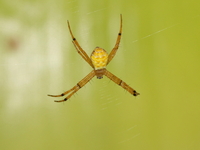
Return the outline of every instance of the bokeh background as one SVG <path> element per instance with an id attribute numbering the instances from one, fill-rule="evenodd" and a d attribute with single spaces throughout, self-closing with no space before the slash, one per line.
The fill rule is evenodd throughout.
<path id="1" fill-rule="evenodd" d="M 103 0 L 99 1 L 89 0 L 20 0 L 16 1 L 6 0 L 0 0 L 0 150 L 7 150 L 48 150 L 60 149 L 79 150 L 176 150 L 200 150 L 200 8 L 200 1 L 192 0 L 170 0 L 166 1 L 154 0 L 149 1 L 127 0 Z M 96 46 L 102 47 L 109 52 L 114 46 L 119 28 L 120 14 L 123 14 L 123 33 L 120 47 L 116 56 L 109 65 L 107 69 L 122 79 L 141 94 L 137 98 L 131 95 L 123 89 L 105 77 L 100 80 L 95 78 L 73 96 L 66 103 L 55 103 L 59 98 L 48 97 L 47 94 L 59 94 L 71 88 L 91 71 L 91 67 L 82 59 L 73 46 L 66 22 L 69 19 L 74 34 L 83 48 L 89 55 Z"/>

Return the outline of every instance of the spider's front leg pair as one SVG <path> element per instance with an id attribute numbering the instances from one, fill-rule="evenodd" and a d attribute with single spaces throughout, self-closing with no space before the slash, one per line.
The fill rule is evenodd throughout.
<path id="1" fill-rule="evenodd" d="M 65 99 L 61 100 L 55 100 L 55 102 L 63 102 L 67 100 L 81 88 L 91 80 L 94 76 L 98 74 L 98 71 L 92 70 L 94 71 L 92 71 L 84 78 L 79 82 L 71 89 L 59 95 L 49 95 L 47 96 L 56 97 L 61 97 L 67 95 L 65 94 L 69 94 Z M 138 93 L 123 81 L 110 72 L 104 68 L 104 69 L 101 70 L 101 73 L 108 77 L 110 79 L 117 84 L 126 90 L 130 93 L 135 96 L 139 95 L 139 93 Z"/>
<path id="2" fill-rule="evenodd" d="M 106 69 L 105 76 L 106 76 L 111 80 L 123 88 L 134 96 L 136 96 L 140 94 L 136 92 L 137 91 L 132 88 L 122 80 L 121 79 L 117 77 L 113 74 L 107 70 Z"/>
<path id="3" fill-rule="evenodd" d="M 55 100 L 55 102 L 63 102 L 67 100 L 81 88 L 91 80 L 95 75 L 95 71 L 94 70 L 92 71 L 84 78 L 79 82 L 76 84 L 78 85 L 76 85 L 71 89 L 59 95 L 49 95 L 47 96 L 56 97 L 61 97 L 67 95 L 65 94 L 69 94 L 65 99 L 61 100 Z"/>

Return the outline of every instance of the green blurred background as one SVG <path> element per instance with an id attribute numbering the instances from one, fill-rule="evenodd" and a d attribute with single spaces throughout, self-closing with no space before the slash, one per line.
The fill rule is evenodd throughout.
<path id="1" fill-rule="evenodd" d="M 130 0 L 103 0 L 99 1 L 87 0 L 62 0 L 52 1 L 42 0 L 22 1 L 0 0 L 0 110 L 0 150 L 50 150 L 58 149 L 81 150 L 188 150 L 200 150 L 200 41 L 200 1 L 192 0 L 188 1 L 176 0 L 161 1 L 157 0 L 146 1 Z M 73 46 L 66 22 L 70 20 L 72 30 L 81 45 L 89 55 L 96 46 L 100 46 L 109 52 L 114 46 L 119 28 L 120 14 L 123 14 L 123 34 L 120 46 L 116 56 L 109 65 L 107 69 L 122 79 L 141 94 L 136 98 L 105 77 L 99 81 L 95 78 L 73 96 L 66 103 L 55 103 L 59 98 L 48 97 L 47 94 L 59 94 L 71 88 L 91 71 L 92 69 L 78 54 Z"/>

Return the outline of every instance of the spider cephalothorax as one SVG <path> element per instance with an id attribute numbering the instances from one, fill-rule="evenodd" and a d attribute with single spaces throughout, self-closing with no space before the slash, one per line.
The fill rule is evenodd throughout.
<path id="1" fill-rule="evenodd" d="M 93 51 L 89 59 L 89 57 L 87 54 L 81 47 L 76 39 L 73 34 L 70 27 L 69 20 L 68 23 L 68 27 L 73 41 L 72 41 L 77 51 L 82 57 L 93 69 L 90 73 L 79 82 L 71 89 L 59 95 L 49 95 L 47 96 L 56 97 L 61 97 L 67 94 L 69 94 L 65 99 L 56 101 L 54 102 L 62 102 L 67 100 L 75 93 L 87 83 L 96 75 L 98 79 L 104 78 L 103 77 L 103 75 L 107 76 L 110 79 L 117 84 L 122 87 L 130 93 L 135 96 L 139 95 L 139 93 L 138 93 L 123 81 L 107 70 L 106 67 L 113 58 L 115 55 L 118 49 L 122 33 L 122 15 L 120 15 L 120 30 L 118 34 L 116 44 L 108 56 L 108 54 L 105 50 L 99 47 L 96 47 Z"/>

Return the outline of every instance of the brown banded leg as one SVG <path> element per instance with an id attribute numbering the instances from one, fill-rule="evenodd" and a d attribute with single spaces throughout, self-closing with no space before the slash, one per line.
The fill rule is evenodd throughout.
<path id="1" fill-rule="evenodd" d="M 106 76 L 114 82 L 123 88 L 130 93 L 135 96 L 139 95 L 139 93 L 138 93 L 132 88 L 123 81 L 107 70 L 106 70 L 104 75 Z"/>
<path id="2" fill-rule="evenodd" d="M 71 89 L 59 95 L 49 95 L 47 96 L 56 97 L 61 97 L 67 94 L 69 94 L 65 99 L 61 100 L 55 100 L 55 102 L 63 102 L 67 100 L 74 94 L 82 87 L 90 81 L 95 75 L 95 71 L 94 70 L 92 71 L 85 77 L 79 82 L 76 84 L 78 85 L 76 85 Z"/>
<path id="3" fill-rule="evenodd" d="M 116 53 L 119 47 L 120 42 L 122 33 L 122 15 L 120 15 L 120 28 L 117 38 L 116 43 L 114 47 L 110 53 L 108 57 L 108 61 L 107 63 L 108 65 L 111 60 L 112 60 Z"/>
<path id="4" fill-rule="evenodd" d="M 73 41 L 72 41 L 75 47 L 78 52 L 87 63 L 88 61 L 89 66 L 90 65 L 93 69 L 94 67 L 91 60 L 85 51 L 83 50 L 74 36 L 71 30 L 71 28 L 69 22 L 70 21 L 67 21 L 69 30 Z"/>
<path id="5" fill-rule="evenodd" d="M 80 51 L 78 47 L 73 40 L 72 43 L 73 43 L 75 48 L 76 48 L 77 51 L 86 62 L 93 68 L 95 67 L 93 65 L 90 58 L 89 60 L 87 56 L 86 55 L 88 54 L 85 55 Z"/>

